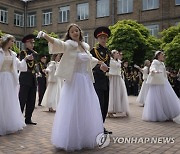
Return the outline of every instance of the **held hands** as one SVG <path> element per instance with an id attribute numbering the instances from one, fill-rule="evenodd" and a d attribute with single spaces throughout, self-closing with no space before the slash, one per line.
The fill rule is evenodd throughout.
<path id="1" fill-rule="evenodd" d="M 36 38 L 40 38 L 45 36 L 46 33 L 42 31 L 39 31 L 39 32 Z"/>
<path id="2" fill-rule="evenodd" d="M 162 71 L 153 71 L 153 73 L 162 73 Z"/>
<path id="3" fill-rule="evenodd" d="M 103 72 L 106 72 L 108 70 L 108 66 L 103 62 L 102 61 L 100 68 Z"/>
<path id="4" fill-rule="evenodd" d="M 33 60 L 34 58 L 32 54 L 28 55 L 25 57 L 25 60 Z"/>

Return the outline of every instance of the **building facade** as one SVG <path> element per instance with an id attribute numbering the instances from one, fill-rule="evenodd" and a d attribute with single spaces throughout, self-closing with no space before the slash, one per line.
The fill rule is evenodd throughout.
<path id="1" fill-rule="evenodd" d="M 71 23 L 75 23 L 79 25 L 82 29 L 84 33 L 84 40 L 89 43 L 92 48 L 96 42 L 94 38 L 93 33 L 96 28 L 100 26 L 109 26 L 115 24 L 117 21 L 125 19 L 132 19 L 144 25 L 149 29 L 151 34 L 157 36 L 160 31 L 167 28 L 180 22 L 180 0 L 67 0 L 31 0 L 27 1 L 15 0 L 0 0 L 0 30 L 6 33 L 10 33 L 16 37 L 17 41 L 16 43 L 19 48 L 22 48 L 21 39 L 24 35 L 31 33 L 35 30 L 45 30 L 48 32 L 54 32 L 58 34 L 61 39 L 66 32 L 67 26 Z"/>

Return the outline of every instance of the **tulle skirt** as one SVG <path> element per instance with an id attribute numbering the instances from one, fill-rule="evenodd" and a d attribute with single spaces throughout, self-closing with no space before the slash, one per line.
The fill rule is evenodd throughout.
<path id="1" fill-rule="evenodd" d="M 59 93 L 58 95 L 59 89 L 58 91 L 59 86 L 57 82 L 49 82 L 47 86 L 47 88 L 43 97 L 42 104 L 44 106 L 48 108 L 53 108 L 55 110 L 57 106 L 59 97 Z"/>
<path id="2" fill-rule="evenodd" d="M 93 84 L 88 74 L 79 73 L 75 73 L 71 82 L 65 81 L 63 86 L 61 90 L 60 98 L 56 112 L 54 120 L 53 128 L 52 133 L 52 143 L 58 148 L 64 149 L 68 151 L 79 150 L 83 148 L 94 148 L 96 145 L 96 136 L 103 132 L 103 124 L 101 112 L 98 98 L 93 86 Z"/>
<path id="3" fill-rule="evenodd" d="M 176 95 L 169 82 L 167 81 L 169 80 L 165 80 L 165 83 L 162 85 L 150 85 L 149 88 L 147 95 L 143 112 L 142 119 L 146 121 L 159 121 L 174 120 L 172 119 L 180 115 L 180 101 Z"/>
<path id="4" fill-rule="evenodd" d="M 119 76 L 118 76 L 112 75 L 114 76 L 110 76 L 110 84 L 109 99 L 109 103 L 108 112 L 110 113 L 114 113 L 125 112 L 129 114 L 129 104 L 128 99 L 127 92 L 124 80 Z"/>
<path id="5" fill-rule="evenodd" d="M 18 91 L 17 93 L 18 87 L 15 85 L 14 80 L 12 73 L 8 72 L 0 72 L 0 135 L 3 135 L 13 133 L 19 130 L 22 130 L 25 125 L 24 118 L 21 111 L 20 106 L 20 104 L 18 98 Z"/>
<path id="6" fill-rule="evenodd" d="M 137 98 L 136 101 L 137 102 L 141 104 L 145 104 L 145 102 L 147 94 L 149 87 L 150 86 L 146 83 L 146 79 L 145 81 L 143 81 L 141 89 Z"/>

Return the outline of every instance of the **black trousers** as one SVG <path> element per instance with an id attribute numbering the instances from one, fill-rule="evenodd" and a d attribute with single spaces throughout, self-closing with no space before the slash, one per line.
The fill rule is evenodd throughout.
<path id="1" fill-rule="evenodd" d="M 32 114 L 34 110 L 35 106 L 36 96 L 36 88 L 37 90 L 36 86 L 30 87 L 32 86 L 24 85 L 20 85 L 19 96 L 19 98 L 22 114 L 24 110 L 25 105 L 26 106 L 25 115 L 26 120 L 29 121 L 31 120 Z"/>
<path id="2" fill-rule="evenodd" d="M 107 90 L 99 89 L 95 88 L 95 90 L 98 96 L 100 104 L 102 116 L 103 117 L 103 121 L 104 123 L 107 115 L 109 102 L 109 89 Z"/>
<path id="3" fill-rule="evenodd" d="M 39 77 L 38 79 L 37 77 L 38 85 L 38 91 L 39 101 L 38 105 L 41 105 L 42 100 L 45 92 L 46 90 L 46 78 L 44 77 Z"/>

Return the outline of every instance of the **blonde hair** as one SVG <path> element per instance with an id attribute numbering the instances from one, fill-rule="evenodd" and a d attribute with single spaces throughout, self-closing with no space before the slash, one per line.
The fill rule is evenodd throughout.
<path id="1" fill-rule="evenodd" d="M 2 36 L 0 43 L 0 47 L 4 48 L 9 41 L 9 40 L 13 40 L 14 39 L 15 41 L 15 37 L 14 36 L 9 34 L 6 34 Z"/>
<path id="2" fill-rule="evenodd" d="M 145 66 L 147 66 L 150 61 L 149 60 L 145 60 L 144 65 Z"/>

